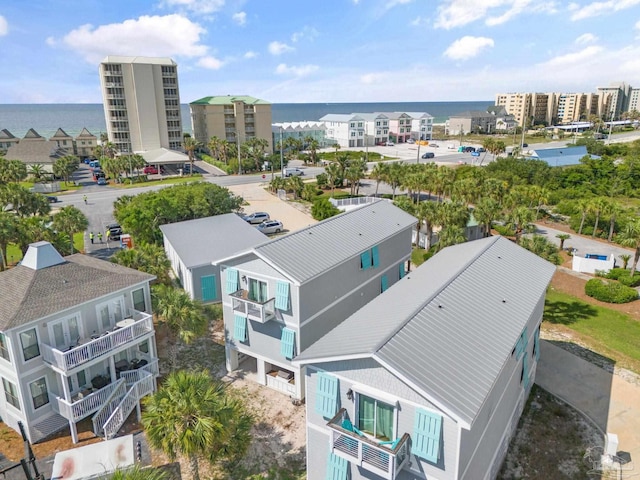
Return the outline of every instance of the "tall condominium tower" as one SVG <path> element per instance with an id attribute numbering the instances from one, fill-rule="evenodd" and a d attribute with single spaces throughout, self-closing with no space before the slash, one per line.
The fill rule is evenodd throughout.
<path id="1" fill-rule="evenodd" d="M 99 69 L 105 116 L 109 141 L 114 143 L 120 153 L 140 153 L 161 148 L 180 150 L 182 146 L 182 128 L 177 70 L 177 64 L 169 58 L 114 56 L 107 56 L 100 65 Z"/>

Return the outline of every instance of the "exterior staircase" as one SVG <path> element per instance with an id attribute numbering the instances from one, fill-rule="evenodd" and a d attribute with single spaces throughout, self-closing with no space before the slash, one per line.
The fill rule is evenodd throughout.
<path id="1" fill-rule="evenodd" d="M 158 361 L 156 360 L 136 370 L 122 372 L 117 386 L 102 407 L 96 413 L 93 418 L 93 429 L 95 434 L 102 437 L 106 440 L 113 438 L 124 424 L 134 408 L 138 407 L 140 401 L 144 396 L 152 394 L 155 390 L 155 378 L 158 373 Z M 140 413 L 138 408 L 138 418 Z"/>

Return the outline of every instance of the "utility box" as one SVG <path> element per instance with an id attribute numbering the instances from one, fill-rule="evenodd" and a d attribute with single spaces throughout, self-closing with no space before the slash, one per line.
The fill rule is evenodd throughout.
<path id="1" fill-rule="evenodd" d="M 121 248 L 125 249 L 129 249 L 133 248 L 133 240 L 130 234 L 122 234 L 120 238 L 121 246 Z"/>

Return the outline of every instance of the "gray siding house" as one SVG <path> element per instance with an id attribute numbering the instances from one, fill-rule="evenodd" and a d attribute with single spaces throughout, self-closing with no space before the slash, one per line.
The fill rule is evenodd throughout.
<path id="1" fill-rule="evenodd" d="M 293 365 L 306 366 L 307 444 L 307 479 L 381 479 L 407 480 L 493 479 L 498 472 L 535 377 L 539 348 L 538 342 L 546 289 L 555 270 L 554 266 L 502 237 L 491 237 L 446 248 L 351 316 L 300 354 Z"/>
<path id="2" fill-rule="evenodd" d="M 226 365 L 229 372 L 242 367 L 250 378 L 299 400 L 305 395 L 301 367 L 291 364 L 294 358 L 349 316 L 402 278 L 411 253 L 411 231 L 416 219 L 389 203 L 381 201 L 342 214 L 258 246 L 220 262 L 226 344 Z"/>
<path id="3" fill-rule="evenodd" d="M 219 268 L 214 264 L 219 260 L 230 256 L 237 252 L 246 250 L 268 240 L 268 237 L 234 213 L 231 213 L 159 226 L 163 234 L 164 248 L 173 270 L 185 290 L 192 298 L 206 303 L 221 302 L 221 294 Z"/>
<path id="4" fill-rule="evenodd" d="M 30 246 L 20 265 L 0 274 L 0 418 L 11 428 L 18 430 L 18 422 L 22 422 L 31 441 L 36 442 L 68 426 L 75 444 L 78 439 L 75 423 L 92 415 L 95 434 L 109 438 L 115 435 L 134 408 L 139 410 L 139 400 L 154 391 L 158 368 L 154 330 L 150 309 L 149 283 L 153 276 L 108 262 L 79 254 L 63 258 L 49 242 L 38 242 Z"/>

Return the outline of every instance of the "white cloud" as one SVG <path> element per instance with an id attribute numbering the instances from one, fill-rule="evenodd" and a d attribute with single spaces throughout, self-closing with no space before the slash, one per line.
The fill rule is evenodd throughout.
<path id="1" fill-rule="evenodd" d="M 538 1 L 534 0 L 483 0 L 479 2 L 475 0 L 445 0 L 437 10 L 438 14 L 435 23 L 436 28 L 449 29 L 466 25 L 484 18 L 486 26 L 494 26 L 503 24 L 521 14 L 527 14 L 544 12 L 549 13 L 556 12 L 555 0 Z"/>
<path id="2" fill-rule="evenodd" d="M 243 26 L 246 24 L 246 12 L 242 11 L 234 14 L 232 16 L 233 21 L 237 23 L 238 25 Z"/>
<path id="3" fill-rule="evenodd" d="M 255 58 L 259 55 L 256 52 L 252 51 L 247 51 L 243 56 L 246 59 L 250 59 Z"/>
<path id="4" fill-rule="evenodd" d="M 295 43 L 303 39 L 308 39 L 306 40 L 312 41 L 316 39 L 319 33 L 314 27 L 304 26 L 302 30 L 298 32 L 293 33 L 291 37 L 291 41 Z"/>
<path id="5" fill-rule="evenodd" d="M 429 20 L 427 17 L 424 17 L 418 16 L 412 20 L 409 24 L 411 25 L 409 26 L 420 26 L 427 25 Z"/>
<path id="6" fill-rule="evenodd" d="M 285 75 L 292 75 L 297 77 L 301 77 L 306 76 L 318 70 L 320 68 L 316 65 L 307 64 L 309 65 L 292 66 L 288 66 L 283 63 L 278 65 L 275 71 L 276 74 Z"/>
<path id="7" fill-rule="evenodd" d="M 454 60 L 466 60 L 475 57 L 483 50 L 489 47 L 493 47 L 494 43 L 493 39 L 485 37 L 465 36 L 453 42 L 446 50 L 443 55 Z"/>
<path id="8" fill-rule="evenodd" d="M 209 14 L 219 10 L 225 5 L 225 0 L 164 0 L 159 4 L 163 7 L 174 8 L 179 8 L 188 10 L 198 14 Z"/>
<path id="9" fill-rule="evenodd" d="M 268 44 L 268 51 L 273 55 L 282 55 L 280 54 L 287 52 L 292 51 L 295 49 L 294 48 L 284 43 L 278 41 L 274 41 Z"/>
<path id="10" fill-rule="evenodd" d="M 1 15 L 0 16 L 0 36 L 3 36 L 8 34 L 8 23 L 6 19 Z"/>
<path id="11" fill-rule="evenodd" d="M 603 48 L 599 46 L 589 46 L 580 51 L 557 56 L 543 63 L 544 66 L 549 67 L 557 67 L 561 66 L 565 68 L 571 65 L 583 64 L 589 60 L 597 57 L 603 50 Z"/>
<path id="12" fill-rule="evenodd" d="M 85 60 L 91 63 L 98 63 L 108 55 L 155 56 L 174 56 L 197 57 L 206 55 L 208 47 L 200 43 L 200 38 L 206 31 L 201 26 L 178 14 L 162 16 L 142 16 L 137 19 L 130 19 L 120 23 L 104 25 L 98 27 L 88 24 L 80 26 L 67 34 L 59 41 L 53 38 L 46 40 L 49 45 L 62 44 L 81 55 Z"/>
<path id="13" fill-rule="evenodd" d="M 574 43 L 580 45 L 592 43 L 596 42 L 598 39 L 598 37 L 590 33 L 586 33 L 577 37 Z"/>
<path id="14" fill-rule="evenodd" d="M 220 69 L 224 64 L 224 62 L 212 56 L 206 56 L 198 59 L 197 65 L 207 69 L 216 70 Z"/>
<path id="15" fill-rule="evenodd" d="M 364 85 L 369 85 L 377 83 L 380 81 L 384 78 L 384 74 L 380 73 L 369 73 L 361 76 L 360 79 L 361 83 L 366 84 Z"/>
<path id="16" fill-rule="evenodd" d="M 575 21 L 612 13 L 630 8 L 640 4 L 640 0 L 609 0 L 607 1 L 597 1 L 583 7 L 575 7 L 575 3 L 569 6 L 573 13 L 570 20 Z"/>

